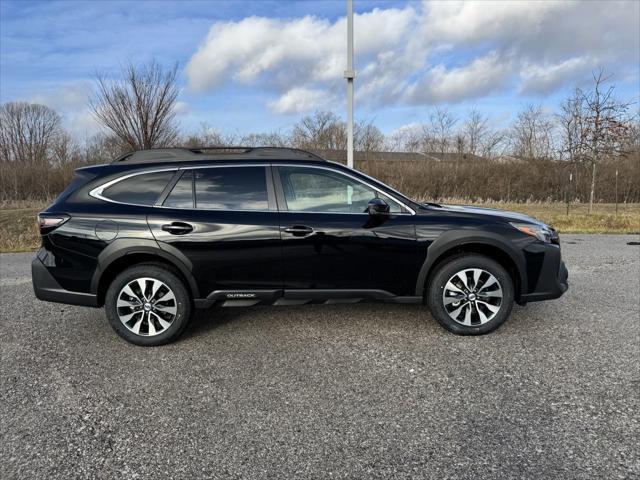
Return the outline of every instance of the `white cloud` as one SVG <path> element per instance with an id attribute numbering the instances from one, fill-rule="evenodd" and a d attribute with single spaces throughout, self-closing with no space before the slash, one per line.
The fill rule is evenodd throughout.
<path id="1" fill-rule="evenodd" d="M 427 72 L 419 82 L 409 87 L 406 93 L 407 99 L 414 103 L 427 103 L 456 102 L 469 98 L 480 97 L 503 87 L 509 78 L 511 66 L 509 61 L 501 58 L 493 51 L 487 56 L 475 59 L 469 64 L 459 68 L 448 69 L 441 65 L 436 66 Z"/>
<path id="2" fill-rule="evenodd" d="M 577 82 L 596 66 L 621 68 L 637 61 L 640 50 L 640 35 L 637 19 L 640 11 L 638 2 L 576 2 L 556 1 L 426 2 L 400 8 L 379 8 L 355 16 L 355 44 L 357 65 L 356 92 L 358 104 L 376 105 L 454 103 L 485 96 L 498 89 L 510 88 L 522 93 L 548 93 L 570 82 Z M 285 19 L 266 18 L 253 16 L 238 21 L 216 22 L 185 68 L 190 87 L 197 91 L 211 90 L 223 84 L 244 85 L 264 90 L 272 99 L 267 106 L 276 113 L 292 113 L 316 108 L 341 98 L 344 86 L 346 22 L 344 18 L 332 21 L 313 16 Z"/>
<path id="3" fill-rule="evenodd" d="M 556 64 L 533 64 L 523 66 L 521 73 L 522 82 L 520 88 L 521 92 L 526 93 L 540 93 L 544 94 L 552 91 L 575 78 L 577 74 L 587 73 L 596 67 L 599 63 L 594 59 L 588 56 L 571 58 Z"/>
<path id="4" fill-rule="evenodd" d="M 302 87 L 297 87 L 288 91 L 276 100 L 268 103 L 268 107 L 274 112 L 284 114 L 298 113 L 315 109 L 327 104 L 327 96 L 325 91 L 317 89 L 310 89 Z"/>

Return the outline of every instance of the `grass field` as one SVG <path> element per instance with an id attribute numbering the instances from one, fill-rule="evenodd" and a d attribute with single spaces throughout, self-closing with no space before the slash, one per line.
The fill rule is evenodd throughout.
<path id="1" fill-rule="evenodd" d="M 594 206 L 594 211 L 590 216 L 587 212 L 588 205 L 582 204 L 571 204 L 569 216 L 566 212 L 566 205 L 561 203 L 482 203 L 476 205 L 515 211 L 531 215 L 553 226 L 561 233 L 640 233 L 640 204 L 619 204 L 617 215 L 614 204 L 598 204 Z M 36 223 L 36 214 L 45 207 L 45 204 L 21 202 L 0 205 L 0 252 L 14 252 L 34 250 L 41 244 Z M 448 203 L 463 204 L 460 200 L 450 199 Z"/>

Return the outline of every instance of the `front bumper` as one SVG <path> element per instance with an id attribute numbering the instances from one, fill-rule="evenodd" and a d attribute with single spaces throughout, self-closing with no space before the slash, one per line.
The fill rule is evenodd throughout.
<path id="1" fill-rule="evenodd" d="M 32 262 L 32 282 L 34 291 L 37 298 L 44 301 L 94 307 L 98 306 L 97 296 L 94 294 L 70 291 L 61 287 L 42 262 L 37 256 Z"/>
<path id="2" fill-rule="evenodd" d="M 560 249 L 558 245 L 547 245 L 535 244 L 525 250 L 525 257 L 527 260 L 527 275 L 529 291 L 520 295 L 519 303 L 523 304 L 525 303 L 560 298 L 568 289 L 568 270 L 561 258 Z"/>

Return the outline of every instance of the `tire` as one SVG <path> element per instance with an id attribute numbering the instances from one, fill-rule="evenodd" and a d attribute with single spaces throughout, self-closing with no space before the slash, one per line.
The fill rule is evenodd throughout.
<path id="1" fill-rule="evenodd" d="M 463 335 L 480 335 L 495 331 L 509 316 L 513 307 L 514 293 L 513 280 L 507 271 L 495 261 L 482 255 L 470 254 L 453 258 L 440 265 L 431 277 L 426 294 L 426 299 L 432 314 L 443 327 L 454 334 Z"/>
<path id="2" fill-rule="evenodd" d="M 174 341 L 185 329 L 191 317 L 192 308 L 190 295 L 183 282 L 177 275 L 167 268 L 156 264 L 139 264 L 125 270 L 112 281 L 105 296 L 105 309 L 107 318 L 115 332 L 130 343 L 142 346 L 158 346 Z"/>

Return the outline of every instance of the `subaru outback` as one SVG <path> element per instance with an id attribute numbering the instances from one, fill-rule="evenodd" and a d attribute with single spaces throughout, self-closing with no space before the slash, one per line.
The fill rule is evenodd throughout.
<path id="1" fill-rule="evenodd" d="M 174 341 L 185 329 L 195 308 L 250 306 L 258 304 L 287 305 L 373 301 L 400 303 L 426 303 L 435 319 L 450 332 L 465 335 L 485 334 L 496 329 L 509 317 L 513 304 L 558 298 L 568 289 L 568 272 L 561 258 L 559 237 L 554 229 L 526 215 L 492 209 L 418 203 L 370 176 L 296 148 L 155 149 L 129 153 L 108 164 L 79 168 L 69 186 L 37 217 L 43 243 L 32 263 L 33 288 L 39 300 L 103 308 L 112 327 L 121 337 L 134 344 L 152 346 Z"/>

